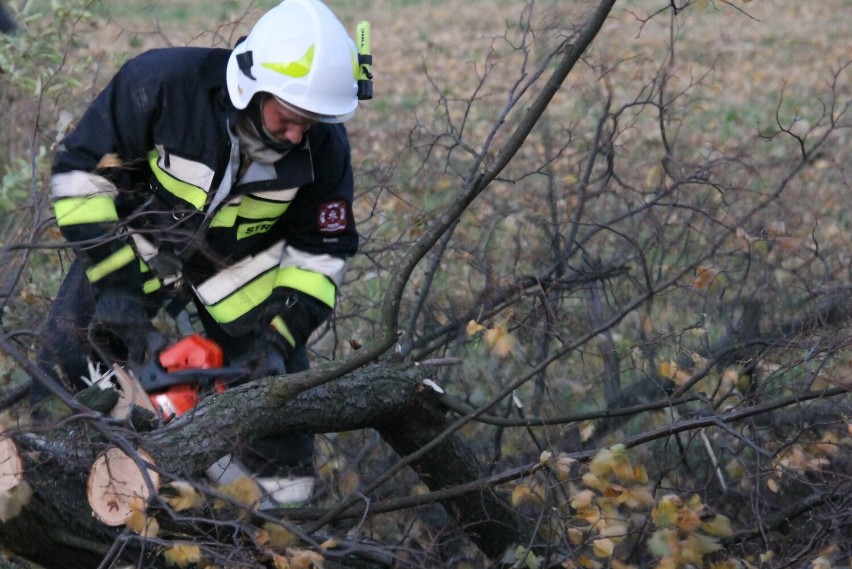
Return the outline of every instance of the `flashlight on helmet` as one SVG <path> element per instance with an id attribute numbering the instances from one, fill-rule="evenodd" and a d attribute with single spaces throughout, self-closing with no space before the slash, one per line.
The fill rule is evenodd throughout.
<path id="1" fill-rule="evenodd" d="M 358 55 L 357 96 L 358 100 L 370 100 L 373 96 L 373 75 L 371 71 L 372 65 L 372 58 L 370 40 L 370 23 L 366 21 L 361 21 L 356 28 L 356 46 Z"/>

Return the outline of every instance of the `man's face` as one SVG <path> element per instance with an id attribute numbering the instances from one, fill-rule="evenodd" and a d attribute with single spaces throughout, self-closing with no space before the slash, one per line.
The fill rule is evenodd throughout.
<path id="1" fill-rule="evenodd" d="M 261 108 L 261 114 L 264 126 L 269 135 L 280 142 L 288 142 L 295 145 L 300 143 L 304 134 L 310 129 L 310 127 L 315 123 L 295 113 L 284 106 L 273 97 L 267 97 L 263 102 Z"/>

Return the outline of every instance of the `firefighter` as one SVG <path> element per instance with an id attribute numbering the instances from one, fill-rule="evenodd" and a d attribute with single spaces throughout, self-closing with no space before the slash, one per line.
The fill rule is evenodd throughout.
<path id="1" fill-rule="evenodd" d="M 91 352 L 90 331 L 106 331 L 117 353 L 131 362 L 148 359 L 165 344 L 150 320 L 162 309 L 192 303 L 208 337 L 223 347 L 227 362 L 250 366 L 253 378 L 308 368 L 306 343 L 311 333 L 331 315 L 347 258 L 354 254 L 359 243 L 352 211 L 353 183 L 349 144 L 343 122 L 352 117 L 358 107 L 356 46 L 330 9 L 318 0 L 286 0 L 263 15 L 233 50 L 185 47 L 150 50 L 124 64 L 57 148 L 52 168 L 51 191 L 57 225 L 76 253 L 42 332 L 38 362 L 70 389 L 79 389 Z M 260 476 L 284 467 L 309 468 L 313 451 L 313 437 L 300 434 L 283 440 L 266 438 L 258 442 L 245 458 Z M 46 391 L 36 385 L 32 399 L 39 400 Z"/>

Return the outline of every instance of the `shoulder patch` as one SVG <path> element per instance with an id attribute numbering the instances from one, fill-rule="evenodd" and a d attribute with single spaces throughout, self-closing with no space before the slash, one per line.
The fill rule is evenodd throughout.
<path id="1" fill-rule="evenodd" d="M 336 200 L 321 204 L 318 209 L 317 228 L 320 233 L 331 234 L 339 233 L 345 230 L 348 224 L 347 205 L 344 200 Z"/>

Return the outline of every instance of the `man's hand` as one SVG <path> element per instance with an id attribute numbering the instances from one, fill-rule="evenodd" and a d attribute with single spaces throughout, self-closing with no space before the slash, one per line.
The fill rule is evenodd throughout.
<path id="1" fill-rule="evenodd" d="M 290 348 L 289 344 L 274 330 L 267 330 L 259 335 L 248 350 L 233 363 L 238 366 L 242 366 L 250 370 L 250 379 L 256 379 L 286 373 L 285 360 Z"/>
<path id="2" fill-rule="evenodd" d="M 111 387 L 104 389 L 97 385 L 92 385 L 81 391 L 75 395 L 75 399 L 87 407 L 104 415 L 108 414 L 115 406 L 118 402 L 119 398 L 119 394 L 117 390 Z"/>

